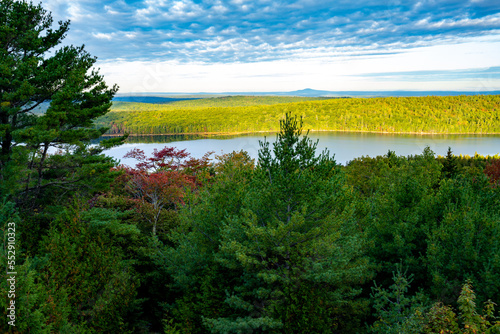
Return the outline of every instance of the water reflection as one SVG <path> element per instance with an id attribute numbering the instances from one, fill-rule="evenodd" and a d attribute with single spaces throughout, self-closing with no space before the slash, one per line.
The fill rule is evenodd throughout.
<path id="1" fill-rule="evenodd" d="M 255 134 L 248 134 L 226 135 L 212 135 L 193 134 L 189 135 L 139 135 L 129 136 L 125 142 L 131 144 L 135 143 L 142 144 L 157 143 L 159 144 L 194 140 L 205 139 L 229 139 L 241 137 L 251 136 L 255 136 Z M 105 135 L 94 141 L 97 143 L 102 140 L 112 138 L 114 137 Z M 265 136 L 274 135 L 271 133 L 263 133 L 262 136 L 267 135 Z"/>

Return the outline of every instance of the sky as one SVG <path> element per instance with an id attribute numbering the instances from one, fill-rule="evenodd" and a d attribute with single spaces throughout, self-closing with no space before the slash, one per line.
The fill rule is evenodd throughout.
<path id="1" fill-rule="evenodd" d="M 98 58 L 96 65 L 109 85 L 119 84 L 121 93 L 272 92 L 292 91 L 308 88 L 332 91 L 434 90 L 483 92 L 500 89 L 500 0 L 404 0 L 297 0 L 283 1 L 261 0 L 145 0 L 139 1 L 109 0 L 44 0 L 41 5 L 53 14 L 54 22 L 70 19 L 71 25 L 64 44 L 84 45 L 87 51 Z"/>

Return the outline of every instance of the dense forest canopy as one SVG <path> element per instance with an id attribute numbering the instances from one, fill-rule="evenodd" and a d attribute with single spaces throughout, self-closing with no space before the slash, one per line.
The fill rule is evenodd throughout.
<path id="1" fill-rule="evenodd" d="M 383 156 L 358 158 L 341 167 L 329 151 L 317 152 L 317 144 L 302 132 L 317 111 L 319 123 L 321 107 L 344 115 L 346 106 L 365 111 L 364 120 L 382 106 L 400 106 L 402 110 L 433 110 L 436 105 L 450 115 L 465 115 L 471 108 L 496 120 L 498 96 L 408 99 L 355 99 L 314 101 L 260 106 L 208 108 L 203 100 L 200 106 L 181 109 L 191 117 L 207 114 L 205 120 L 191 130 L 207 127 L 217 113 L 231 123 L 228 113 L 251 119 L 278 130 L 275 143 L 261 142 L 257 162 L 242 150 L 218 156 L 209 151 L 199 160 L 185 151 L 168 146 L 149 155 L 136 148 L 126 154 L 138 162 L 134 167 L 124 167 L 102 153 L 103 149 L 122 143 L 125 138 L 104 140 L 94 147 L 89 142 L 106 132 L 106 128 L 95 129 L 95 118 L 135 114 L 131 112 L 108 112 L 117 87 L 108 88 L 99 74 L 91 69 L 95 61 L 82 47 L 68 46 L 51 52 L 61 41 L 70 24 L 62 22 L 53 30 L 51 16 L 41 6 L 19 1 L 0 1 L 0 140 L 2 144 L 0 159 L 0 258 L 1 332 L 8 333 L 468 333 L 499 333 L 500 325 L 497 305 L 500 301 L 500 160 L 496 157 L 456 157 L 450 149 L 446 157 L 436 157 L 429 148 L 414 156 L 397 156 L 392 150 Z M 182 114 L 176 106 L 165 111 L 152 110 L 134 113 L 146 122 L 145 115 Z M 47 112 L 33 113 L 31 107 L 50 102 Z M 251 110 L 268 110 L 269 114 L 256 117 Z M 384 119 L 392 119 L 393 110 L 385 112 Z"/>
<path id="2" fill-rule="evenodd" d="M 302 101 L 298 98 L 288 97 L 228 97 L 224 99 L 204 99 L 163 104 L 128 103 L 120 102 L 114 103 L 111 112 L 97 120 L 97 124 L 111 128 L 107 134 L 119 134 L 124 133 L 141 134 L 220 133 L 247 133 L 264 131 L 275 132 L 279 130 L 279 121 L 287 111 L 303 118 L 305 128 L 314 131 L 362 131 L 400 133 L 475 133 L 479 134 L 500 133 L 500 95 L 481 95 L 463 96 L 445 96 L 369 98 L 348 98 Z"/>
<path id="3" fill-rule="evenodd" d="M 283 333 L 434 333 L 442 331 L 452 333 L 494 332 L 500 328 L 494 304 L 500 300 L 498 241 L 500 237 L 500 160 L 492 157 L 456 157 L 450 150 L 447 156 L 438 158 L 427 148 L 419 155 L 404 157 L 390 151 L 384 156 L 355 159 L 345 166 L 338 165 L 327 151 L 317 155 L 316 144 L 301 133 L 302 122 L 288 114 L 282 120 L 276 142 L 272 146 L 262 141 L 258 161 L 254 161 L 243 151 L 213 157 L 209 152 L 201 159 L 190 158 L 189 152 L 166 147 L 148 156 L 136 148 L 127 154 L 138 161 L 134 168 L 114 167 L 107 187 L 88 192 L 66 192 L 70 197 L 41 197 L 34 209 L 28 211 L 23 203 L 3 202 L 0 213 L 3 224 L 16 223 L 23 260 L 16 264 L 19 279 L 17 324 L 22 331 L 36 327 L 38 333 L 65 332 L 156 333 L 247 333 L 256 332 Z M 7 294 L 9 281 L 3 280 L 0 291 Z M 3 325 L 5 332 L 13 328 Z"/>

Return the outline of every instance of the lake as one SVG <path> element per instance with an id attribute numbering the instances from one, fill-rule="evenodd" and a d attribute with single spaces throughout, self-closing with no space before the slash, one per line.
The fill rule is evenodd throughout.
<path id="1" fill-rule="evenodd" d="M 420 154 L 428 145 L 435 154 L 445 156 L 449 146 L 455 155 L 473 155 L 477 153 L 483 155 L 494 155 L 500 153 L 500 135 L 427 135 L 359 133 L 332 132 L 313 132 L 308 135 L 314 141 L 319 140 L 318 146 L 318 153 L 327 148 L 338 163 L 345 164 L 349 161 L 362 156 L 370 156 L 385 155 L 390 149 L 398 155 L 404 156 Z M 133 159 L 123 159 L 124 155 L 133 148 L 143 149 L 148 157 L 154 149 L 160 149 L 166 146 L 173 146 L 179 149 L 185 149 L 194 157 L 199 158 L 209 151 L 215 151 L 215 154 L 228 153 L 241 150 L 247 151 L 253 159 L 258 157 L 259 141 L 263 141 L 266 137 L 269 142 L 275 142 L 276 134 L 249 134 L 245 135 L 221 137 L 183 136 L 145 136 L 131 137 L 124 145 L 105 151 L 106 154 L 120 160 L 122 164 L 133 166 L 137 162 Z"/>

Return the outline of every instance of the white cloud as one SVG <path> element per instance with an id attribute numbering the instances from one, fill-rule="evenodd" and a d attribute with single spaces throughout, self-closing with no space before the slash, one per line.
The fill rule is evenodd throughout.
<path id="1" fill-rule="evenodd" d="M 85 1 L 79 0 L 72 1 L 56 0 L 48 0 L 43 2 L 43 7 L 50 11 L 55 19 L 56 22 L 61 19 L 64 20 L 70 20 L 75 23 L 85 21 L 83 20 L 92 18 L 92 12 L 85 8 Z"/>
<path id="2" fill-rule="evenodd" d="M 415 26 L 431 29 L 436 29 L 449 28 L 483 26 L 496 27 L 500 28 L 500 13 L 496 14 L 490 15 L 480 18 L 474 19 L 467 18 L 459 19 L 444 19 L 437 22 L 430 22 L 429 18 L 422 19 L 415 24 Z"/>
<path id="3" fill-rule="evenodd" d="M 104 40 L 108 40 L 108 41 L 113 39 L 113 35 L 115 34 L 109 33 L 92 33 L 92 34 L 95 38 Z"/>
<path id="4" fill-rule="evenodd" d="M 498 67 L 499 41 L 487 41 L 476 36 L 500 36 L 500 7 L 494 0 L 474 1 L 451 1 L 422 0 L 407 3 L 395 0 L 382 1 L 376 0 L 338 0 L 333 3 L 317 0 L 274 1 L 270 0 L 150 0 L 137 1 L 60 0 L 45 0 L 43 6 L 53 13 L 54 21 L 72 19 L 71 29 L 64 43 L 78 45 L 84 43 L 90 53 L 113 63 L 118 56 L 132 60 L 146 60 L 136 82 L 141 82 L 140 76 L 155 63 L 171 64 L 173 58 L 179 61 L 175 66 L 183 69 L 178 73 L 169 67 L 178 84 L 169 88 L 170 78 L 165 78 L 161 85 L 148 79 L 148 86 L 158 92 L 181 86 L 187 91 L 202 82 L 218 91 L 229 89 L 240 90 L 252 84 L 273 90 L 280 85 L 288 87 L 296 82 L 313 87 L 317 85 L 336 87 L 338 81 L 346 86 L 358 84 L 362 87 L 378 87 L 371 78 L 350 77 L 350 74 L 370 73 L 375 69 L 379 71 L 410 71 L 470 68 L 491 64 Z M 119 82 L 123 89 L 132 90 L 134 83 L 128 79 L 128 71 L 134 71 L 138 63 L 123 60 L 116 62 L 123 65 L 122 72 L 110 72 L 115 81 Z M 381 82 L 380 87 L 391 85 L 404 87 L 423 83 Z M 275 69 L 276 78 L 264 73 L 259 77 L 251 74 L 268 68 Z M 230 74 L 233 70 L 239 73 L 238 80 L 230 84 Z M 227 73 L 220 78 L 214 69 Z M 194 69 L 205 73 L 201 79 Z M 452 84 L 466 86 L 463 80 Z M 251 67 L 241 67 L 247 61 Z M 193 76 L 197 76 L 197 82 L 191 82 Z"/>
<path id="5" fill-rule="evenodd" d="M 118 83 L 122 92 L 181 92 L 188 93 L 204 91 L 213 92 L 264 91 L 283 91 L 301 89 L 308 87 L 327 90 L 484 90 L 500 90 L 500 78 L 450 80 L 442 81 L 437 80 L 416 82 L 397 80 L 379 80 L 375 77 L 363 77 L 364 74 L 384 72 L 392 72 L 466 69 L 471 68 L 500 66 L 500 60 L 496 55 L 500 54 L 500 36 L 493 35 L 472 39 L 464 39 L 462 44 L 425 47 L 408 50 L 400 50 L 398 54 L 370 55 L 368 50 L 351 50 L 360 53 L 358 57 L 345 56 L 341 53 L 331 54 L 332 50 L 325 48 L 318 50 L 318 54 L 304 50 L 299 58 L 292 60 L 260 61 L 252 63 L 225 63 L 210 64 L 198 62 L 179 63 L 174 61 L 152 62 L 129 62 L 125 61 L 103 62 L 99 64 L 108 83 Z M 225 50 L 245 48 L 237 41 L 225 41 L 219 45 L 207 43 L 204 47 Z"/>
<path id="6" fill-rule="evenodd" d="M 124 36 L 129 39 L 134 39 L 138 37 L 138 34 L 135 32 L 127 32 L 129 33 L 125 33 Z"/>
<path id="7" fill-rule="evenodd" d="M 229 11 L 229 9 L 225 6 L 223 2 L 219 0 L 217 0 L 213 5 L 211 8 L 211 10 L 212 10 L 219 14 L 223 14 Z"/>
<path id="8" fill-rule="evenodd" d="M 92 17 L 91 13 L 88 12 L 83 9 L 78 2 L 70 2 L 67 11 L 68 15 L 69 13 L 69 18 L 70 20 L 75 22 L 90 18 Z"/>
<path id="9" fill-rule="evenodd" d="M 203 31 L 208 35 L 214 35 L 216 34 L 216 30 L 215 27 L 212 26 L 208 28 Z"/>
<path id="10" fill-rule="evenodd" d="M 110 6 L 106 5 L 105 7 L 104 5 L 104 9 L 105 9 L 107 14 L 112 15 L 116 15 L 120 14 L 119 12 L 115 10 Z"/>
<path id="11" fill-rule="evenodd" d="M 146 0 L 144 4 L 148 5 L 144 8 L 138 9 L 135 12 L 135 16 L 137 21 L 145 20 L 147 22 L 161 22 L 161 20 L 177 21 L 188 20 L 203 15 L 203 7 L 190 0 L 179 0 L 175 1 L 157 0 Z"/>

